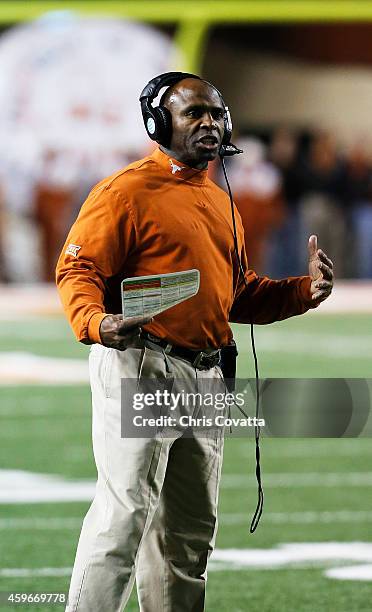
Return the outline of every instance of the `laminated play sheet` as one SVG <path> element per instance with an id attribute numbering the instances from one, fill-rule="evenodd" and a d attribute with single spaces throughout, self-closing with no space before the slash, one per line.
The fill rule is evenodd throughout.
<path id="1" fill-rule="evenodd" d="M 200 274 L 198 269 L 192 269 L 180 272 L 146 276 L 128 278 L 122 281 L 121 285 L 122 295 L 122 307 L 124 318 L 148 316 L 154 316 L 192 297 L 198 293 L 200 285 Z"/>

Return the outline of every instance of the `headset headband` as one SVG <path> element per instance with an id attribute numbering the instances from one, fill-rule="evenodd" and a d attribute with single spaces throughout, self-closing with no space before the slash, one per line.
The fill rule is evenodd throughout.
<path id="1" fill-rule="evenodd" d="M 187 78 L 193 78 L 201 80 L 199 76 L 190 73 L 176 72 L 168 72 L 160 75 L 152 79 L 144 88 L 140 95 L 140 102 L 145 98 L 150 99 L 151 102 L 156 98 L 160 91 L 164 87 L 168 87 L 175 84 L 180 81 Z"/>

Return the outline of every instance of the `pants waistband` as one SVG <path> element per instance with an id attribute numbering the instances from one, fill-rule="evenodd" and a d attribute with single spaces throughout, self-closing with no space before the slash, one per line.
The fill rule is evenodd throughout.
<path id="1" fill-rule="evenodd" d="M 196 351 L 168 343 L 166 340 L 157 337 L 143 330 L 141 332 L 141 338 L 143 338 L 148 346 L 156 350 L 160 350 L 168 355 L 180 358 L 186 360 L 194 367 L 201 370 L 207 370 L 219 364 L 221 356 L 221 353 L 220 349 L 216 349 L 209 351 Z"/>

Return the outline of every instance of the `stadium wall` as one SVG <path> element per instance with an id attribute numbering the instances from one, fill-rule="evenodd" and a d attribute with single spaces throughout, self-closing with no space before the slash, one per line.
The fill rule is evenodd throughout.
<path id="1" fill-rule="evenodd" d="M 372 70 L 368 68 L 318 64 L 299 61 L 276 54 L 260 53 L 247 50 L 226 47 L 223 43 L 216 43 L 209 48 L 204 67 L 204 73 L 212 82 L 216 82 L 222 91 L 229 91 L 229 100 L 236 124 L 243 126 L 252 125 L 285 124 L 309 129 L 323 127 L 331 130 L 337 134 L 338 141 L 347 142 L 358 136 L 372 131 L 372 116 L 370 111 L 372 104 Z"/>

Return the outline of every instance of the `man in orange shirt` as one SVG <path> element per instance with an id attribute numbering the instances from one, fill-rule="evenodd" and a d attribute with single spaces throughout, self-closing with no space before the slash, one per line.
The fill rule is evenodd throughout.
<path id="1" fill-rule="evenodd" d="M 233 340 L 228 321 L 243 323 L 268 323 L 305 312 L 325 299 L 332 292 L 332 262 L 317 248 L 315 236 L 309 240 L 309 276 L 273 281 L 248 270 L 241 221 L 236 211 L 238 246 L 246 281 L 241 276 L 235 255 L 229 197 L 207 177 L 207 164 L 217 156 L 229 130 L 227 112 L 220 94 L 212 85 L 193 75 L 171 72 L 150 82 L 141 101 L 147 133 L 161 145 L 153 154 L 129 166 L 97 185 L 88 197 L 68 237 L 57 266 L 57 283 L 66 313 L 78 340 L 91 345 L 90 364 L 93 407 L 93 445 L 98 474 L 96 495 L 83 524 L 70 587 L 68 611 L 112 612 L 121 610 L 128 602 L 135 575 L 141 612 L 178 611 L 201 612 L 205 607 L 206 564 L 215 542 L 218 488 L 221 470 L 223 440 L 220 432 L 210 439 L 175 437 L 122 438 L 120 423 L 121 379 L 157 379 L 177 386 L 177 381 L 220 380 L 219 349 Z M 123 278 L 181 271 L 194 268 L 200 270 L 200 289 L 196 296 L 150 319 L 124 320 L 121 314 L 120 282 Z M 169 86 L 158 108 L 147 106 L 163 86 Z"/>

